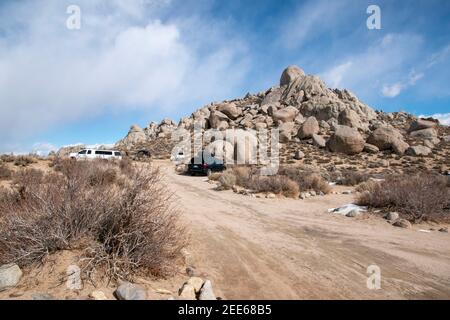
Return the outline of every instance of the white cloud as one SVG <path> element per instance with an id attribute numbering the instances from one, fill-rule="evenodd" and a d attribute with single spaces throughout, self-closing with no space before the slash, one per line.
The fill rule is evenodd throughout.
<path id="1" fill-rule="evenodd" d="M 349 55 L 341 62 L 335 65 L 331 65 L 320 75 L 330 87 L 348 88 L 361 95 L 370 96 L 377 92 L 381 91 L 384 96 L 393 97 L 398 95 L 408 86 L 415 84 L 423 75 L 415 72 L 410 72 L 405 81 L 394 80 L 404 72 L 405 66 L 412 61 L 414 61 L 423 42 L 422 38 L 418 35 L 414 34 L 396 34 L 392 33 L 386 35 L 368 47 L 365 51 Z"/>
<path id="2" fill-rule="evenodd" d="M 384 85 L 382 90 L 382 94 L 386 97 L 392 98 L 398 96 L 404 88 L 403 84 L 398 82 L 392 85 Z"/>
<path id="3" fill-rule="evenodd" d="M 228 37 L 217 42 L 215 37 L 222 37 L 211 22 L 200 19 L 187 21 L 161 21 L 156 19 L 158 6 L 167 5 L 171 1 L 78 0 L 82 15 L 81 30 L 70 31 L 65 27 L 66 9 L 62 2 L 49 0 L 44 2 L 25 1 L 11 4 L 6 10 L 0 10 L 0 92 L 0 150 L 14 146 L 19 142 L 50 128 L 112 111 L 123 111 L 137 109 L 162 108 L 166 109 L 191 108 L 214 98 L 224 98 L 237 87 L 247 72 L 246 45 L 236 37 Z M 194 33 L 201 35 L 192 40 L 189 35 Z"/>
<path id="4" fill-rule="evenodd" d="M 409 87 L 416 85 L 417 81 L 418 81 L 425 75 L 422 73 L 415 73 L 413 70 L 408 76 L 407 80 L 403 82 L 397 82 L 391 85 L 384 85 L 382 89 L 382 95 L 389 98 L 393 98 L 401 94 L 401 92 L 408 88 Z"/>

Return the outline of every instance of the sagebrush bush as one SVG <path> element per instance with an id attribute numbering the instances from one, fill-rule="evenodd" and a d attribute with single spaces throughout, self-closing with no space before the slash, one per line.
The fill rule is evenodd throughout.
<path id="1" fill-rule="evenodd" d="M 12 174 L 12 170 L 8 168 L 6 164 L 0 164 L 0 180 L 7 180 L 11 178 Z"/>
<path id="2" fill-rule="evenodd" d="M 235 175 L 233 171 L 228 169 L 221 175 L 218 181 L 219 181 L 222 190 L 228 190 L 230 189 L 235 185 L 237 184 L 237 180 Z"/>
<path id="3" fill-rule="evenodd" d="M 344 170 L 341 175 L 341 176 L 337 181 L 338 184 L 348 186 L 355 186 L 359 184 L 367 181 L 370 179 L 370 175 L 366 173 L 357 171 L 349 170 Z"/>
<path id="4" fill-rule="evenodd" d="M 284 175 L 297 183 L 300 191 L 310 191 L 312 190 L 317 192 L 321 192 L 325 194 L 330 193 L 332 189 L 328 183 L 321 175 L 316 172 L 308 172 L 300 168 L 292 167 L 282 167 L 279 171 L 279 175 Z"/>
<path id="5" fill-rule="evenodd" d="M 391 176 L 382 182 L 373 184 L 370 188 L 361 194 L 358 199 L 358 204 L 381 209 L 385 211 L 394 211 L 399 212 L 401 216 L 413 222 L 420 222 L 424 220 L 444 221 L 448 221 L 450 217 L 450 191 L 445 177 L 429 174 L 420 174 L 412 176 L 405 175 L 395 176 Z"/>
<path id="6" fill-rule="evenodd" d="M 122 173 L 118 165 L 101 161 L 81 162 L 62 160 L 55 167 L 59 171 L 48 173 L 32 169 L 22 170 L 13 176 L 13 190 L 0 190 L 0 264 L 15 262 L 21 266 L 25 266 L 42 262 L 45 256 L 56 251 L 69 249 L 86 242 L 82 268 L 87 275 L 98 269 L 111 278 L 132 279 L 134 275 L 151 273 L 156 276 L 163 276 L 176 271 L 175 262 L 180 256 L 180 252 L 186 243 L 185 229 L 178 222 L 178 213 L 174 208 L 171 196 L 162 183 L 159 171 L 148 167 L 133 167 L 126 175 Z"/>
<path id="7" fill-rule="evenodd" d="M 14 163 L 15 166 L 19 166 L 26 167 L 37 162 L 36 158 L 32 156 L 21 155 L 16 157 L 15 156 Z"/>
<path id="8" fill-rule="evenodd" d="M 257 192 L 269 192 L 277 194 L 281 194 L 287 197 L 298 198 L 299 194 L 299 188 L 296 182 L 293 181 L 288 178 L 289 177 L 276 175 L 272 176 L 259 176 L 255 175 L 247 181 L 245 187 L 249 189 L 253 190 Z"/>

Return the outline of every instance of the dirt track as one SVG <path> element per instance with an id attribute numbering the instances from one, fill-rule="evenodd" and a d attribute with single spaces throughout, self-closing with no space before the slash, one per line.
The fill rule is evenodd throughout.
<path id="1" fill-rule="evenodd" d="M 410 230 L 392 227 L 384 220 L 376 217 L 348 218 L 327 213 L 327 209 L 351 203 L 353 199 L 351 195 L 331 195 L 305 200 L 275 199 L 260 199 L 214 190 L 214 185 L 207 183 L 205 177 L 193 177 L 177 175 L 169 163 L 159 163 L 167 174 L 167 183 L 178 199 L 185 219 L 191 230 L 192 243 L 189 249 L 189 260 L 198 269 L 211 278 L 219 294 L 226 299 L 427 299 L 450 299 L 450 234 L 437 232 L 423 233 L 418 229 L 428 229 L 432 226 L 417 226 Z M 368 277 L 367 270 L 368 265 L 378 265 L 381 269 L 381 290 L 368 290 L 366 283 Z"/>

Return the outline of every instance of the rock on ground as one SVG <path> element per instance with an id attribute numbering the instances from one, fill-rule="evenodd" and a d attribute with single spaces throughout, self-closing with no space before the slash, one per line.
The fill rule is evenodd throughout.
<path id="1" fill-rule="evenodd" d="M 6 265 L 0 266 L 0 291 L 2 291 L 16 286 L 19 282 L 23 274 L 20 268 L 17 264 L 8 264 Z"/>
<path id="2" fill-rule="evenodd" d="M 410 229 L 412 228 L 412 226 L 410 222 L 404 219 L 400 219 L 396 221 L 393 224 L 393 226 L 401 228 L 405 228 Z"/>
<path id="3" fill-rule="evenodd" d="M 146 300 L 147 298 L 147 294 L 146 290 L 136 285 L 127 282 L 122 284 L 118 287 L 114 293 L 116 297 L 120 300 Z"/>
<path id="4" fill-rule="evenodd" d="M 345 126 L 338 126 L 336 130 L 329 140 L 327 144 L 328 148 L 332 151 L 352 155 L 357 154 L 363 151 L 365 145 L 365 141 L 361 135 L 356 129 Z"/>
<path id="5" fill-rule="evenodd" d="M 206 280 L 202 288 L 199 296 L 199 300 L 215 300 L 217 299 L 214 293 L 211 281 L 210 280 Z"/>

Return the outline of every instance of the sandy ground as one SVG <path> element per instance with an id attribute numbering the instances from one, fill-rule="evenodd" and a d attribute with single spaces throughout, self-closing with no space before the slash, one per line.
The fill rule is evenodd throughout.
<path id="1" fill-rule="evenodd" d="M 235 194 L 230 191 L 215 191 L 215 185 L 208 183 L 206 177 L 193 177 L 175 174 L 172 164 L 166 161 L 154 162 L 164 170 L 167 185 L 172 191 L 182 213 L 182 219 L 187 224 L 191 239 L 186 255 L 187 265 L 194 266 L 199 276 L 211 279 L 217 295 L 225 299 L 450 299 L 450 234 L 437 232 L 423 233 L 418 230 L 440 227 L 429 225 L 414 226 L 411 230 L 392 227 L 383 219 L 368 215 L 352 218 L 330 214 L 326 210 L 350 203 L 354 200 L 352 195 L 330 195 L 303 200 L 285 199 L 261 199 Z M 63 251 L 49 257 L 47 262 L 40 268 L 27 268 L 24 272 L 24 277 L 16 288 L 0 293 L 0 299 L 30 299 L 33 293 L 49 293 L 60 299 L 86 299 L 91 290 L 100 289 L 113 300 L 114 284 L 99 283 L 97 288 L 87 282 L 81 291 L 71 291 L 66 288 L 66 270 L 68 266 L 77 262 L 79 253 Z M 164 299 L 176 293 L 187 277 L 184 263 L 177 274 L 169 279 L 141 279 L 136 282 L 148 290 L 149 299 Z M 381 290 L 371 290 L 367 288 L 367 268 L 371 265 L 377 265 L 381 271 Z M 47 162 L 32 165 L 38 169 L 49 170 Z"/>
<path id="2" fill-rule="evenodd" d="M 178 200 L 185 220 L 191 231 L 191 244 L 189 248 L 189 262 L 212 280 L 218 294 L 227 299 L 450 299 L 450 234 L 437 232 L 425 233 L 418 230 L 434 227 L 429 225 L 416 226 L 410 230 L 392 227 L 383 219 L 372 216 L 349 218 L 328 213 L 328 209 L 351 203 L 353 195 L 330 195 L 303 200 L 283 199 L 261 199 L 235 194 L 230 191 L 214 191 L 214 185 L 208 183 L 205 177 L 193 177 L 176 174 L 169 162 L 158 162 L 166 173 L 168 185 Z M 381 271 L 381 290 L 371 290 L 367 288 L 367 268 L 371 265 L 377 265 Z"/>

